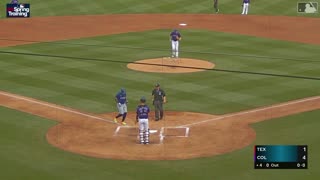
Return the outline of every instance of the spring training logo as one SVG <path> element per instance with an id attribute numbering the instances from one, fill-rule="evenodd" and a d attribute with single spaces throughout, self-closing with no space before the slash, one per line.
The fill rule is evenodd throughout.
<path id="1" fill-rule="evenodd" d="M 7 17 L 30 17 L 30 5 L 28 4 L 7 4 Z"/>

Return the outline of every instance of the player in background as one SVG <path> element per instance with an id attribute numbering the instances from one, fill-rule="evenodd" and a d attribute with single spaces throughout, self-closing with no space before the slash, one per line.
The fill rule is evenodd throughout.
<path id="1" fill-rule="evenodd" d="M 11 0 L 11 4 L 19 4 L 18 0 Z"/>
<path id="2" fill-rule="evenodd" d="M 247 15 L 248 13 L 249 6 L 250 2 L 250 0 L 243 0 L 242 8 L 243 10 L 242 11 L 242 15 Z"/>
<path id="3" fill-rule="evenodd" d="M 214 0 L 214 5 L 215 13 L 218 13 L 219 11 L 218 4 L 218 0 Z"/>
<path id="4" fill-rule="evenodd" d="M 149 125 L 148 118 L 150 110 L 150 108 L 145 104 L 146 102 L 146 98 L 141 96 L 140 103 L 137 108 L 136 113 L 136 120 L 139 124 L 139 132 L 140 144 L 149 144 Z"/>
<path id="5" fill-rule="evenodd" d="M 126 90 L 123 88 L 121 88 L 119 92 L 116 94 L 115 98 L 117 105 L 117 106 L 119 113 L 114 119 L 114 122 L 117 123 L 117 118 L 122 117 L 122 125 L 126 125 L 125 121 L 127 113 L 127 103 L 128 103 L 126 94 Z"/>
<path id="6" fill-rule="evenodd" d="M 180 32 L 178 30 L 174 29 L 170 34 L 169 39 L 171 41 L 172 51 L 172 56 L 170 57 L 173 57 L 178 58 L 179 56 L 179 41 L 182 39 L 181 36 Z"/>

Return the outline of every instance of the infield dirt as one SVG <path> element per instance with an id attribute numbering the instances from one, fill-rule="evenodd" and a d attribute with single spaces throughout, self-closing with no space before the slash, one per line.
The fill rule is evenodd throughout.
<path id="1" fill-rule="evenodd" d="M 141 145 L 137 143 L 137 139 L 138 131 L 134 122 L 134 112 L 129 112 L 127 121 L 128 125 L 117 132 L 119 125 L 112 122 L 115 113 L 109 113 L 101 115 L 92 114 L 34 99 L 5 92 L 0 92 L 0 105 L 50 119 L 57 120 L 59 124 L 49 129 L 46 137 L 49 143 L 64 150 L 93 157 L 116 159 L 139 160 L 170 160 L 212 156 L 227 153 L 248 146 L 255 138 L 255 131 L 248 125 L 261 121 L 317 109 L 320 109 L 320 96 L 303 99 L 266 107 L 230 114 L 218 116 L 206 114 L 187 112 L 174 112 L 170 111 L 166 112 L 164 120 L 156 122 L 151 117 L 150 122 L 150 126 L 152 130 L 157 130 L 156 133 L 151 134 L 151 144 L 147 145 Z M 160 141 L 160 134 L 161 128 L 170 128 L 164 134 L 168 133 L 169 135 L 164 137 L 162 144 Z M 190 129 L 187 137 L 176 137 L 177 135 L 181 136 L 185 133 L 180 129 L 176 131 L 177 127 L 185 127 Z M 123 130 L 130 126 L 132 130 Z"/>
<path id="2" fill-rule="evenodd" d="M 215 65 L 212 63 L 207 61 L 194 59 L 186 58 L 176 58 L 164 57 L 162 58 L 148 59 L 137 61 L 133 63 L 130 63 L 126 66 L 130 69 L 138 71 L 147 72 L 168 73 L 184 73 L 199 72 L 211 69 L 213 69 Z"/>
<path id="3" fill-rule="evenodd" d="M 125 134 L 113 136 L 119 125 L 112 123 L 112 113 L 101 115 L 92 114 L 34 99 L 0 91 L 0 105 L 57 121 L 61 123 L 51 128 L 46 135 L 48 142 L 55 146 L 64 150 L 89 156 L 103 158 L 139 160 L 147 160 L 186 159 L 190 158 L 212 156 L 229 152 L 242 148 L 252 143 L 255 138 L 255 132 L 249 125 L 256 122 L 312 110 L 320 108 L 319 96 L 237 113 L 218 116 L 185 112 L 167 112 L 165 121 L 156 122 L 151 120 L 151 127 L 159 131 L 163 127 L 172 127 L 183 126 L 191 128 L 188 137 L 183 138 L 171 137 L 165 137 L 161 144 L 157 134 L 153 134 L 152 140 L 156 143 L 145 146 L 137 145 L 134 130 Z M 258 16 L 187 14 L 129 14 L 127 15 L 99 15 L 77 16 L 43 17 L 38 17 L 27 19 L 6 19 L 0 20 L 0 26 L 5 28 L 0 28 L 0 47 L 12 46 L 26 44 L 107 35 L 150 30 L 178 28 L 179 23 L 184 22 L 189 25 L 182 28 L 194 29 L 202 29 L 262 37 L 311 44 L 320 45 L 320 18 L 291 17 L 279 16 Z M 128 122 L 130 126 L 134 126 L 132 121 L 134 114 L 129 112 Z"/>

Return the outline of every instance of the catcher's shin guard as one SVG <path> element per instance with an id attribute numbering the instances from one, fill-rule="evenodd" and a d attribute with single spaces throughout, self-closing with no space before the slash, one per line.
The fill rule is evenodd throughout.
<path id="1" fill-rule="evenodd" d="M 141 130 L 139 130 L 140 144 L 143 144 L 144 142 L 144 132 Z"/>
<path id="2" fill-rule="evenodd" d="M 149 129 L 145 131 L 144 134 L 144 142 L 145 144 L 149 144 L 149 136 L 150 132 L 149 134 Z"/>

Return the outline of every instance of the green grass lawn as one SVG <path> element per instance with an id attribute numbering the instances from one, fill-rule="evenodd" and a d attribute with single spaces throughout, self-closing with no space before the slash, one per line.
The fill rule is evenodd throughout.
<path id="1" fill-rule="evenodd" d="M 316 133 L 320 124 L 318 120 L 320 116 L 320 110 L 268 121 L 252 125 L 257 132 L 257 139 L 250 146 L 234 152 L 219 156 L 208 158 L 202 158 L 189 160 L 171 161 L 126 161 L 99 159 L 91 158 L 74 154 L 57 149 L 48 144 L 45 139 L 45 134 L 50 127 L 56 124 L 55 122 L 5 108 L 0 107 L 0 129 L 1 133 L 0 140 L 1 179 L 16 180 L 24 179 L 41 180 L 86 180 L 90 179 L 99 180 L 111 179 L 118 180 L 152 179 L 157 180 L 167 179 L 182 180 L 197 180 L 195 179 L 208 180 L 216 179 L 225 180 L 233 180 L 244 179 L 249 180 L 260 179 L 264 180 L 271 179 L 286 179 L 297 180 L 302 179 L 311 180 L 320 178 L 317 163 L 320 159 L 319 151 L 320 147 L 318 142 L 320 135 Z M 309 170 L 253 170 L 253 144 L 307 144 L 309 147 Z"/>
<path id="2" fill-rule="evenodd" d="M 213 0 L 200 0 L 196 1 L 192 0 L 167 0 L 161 1 L 139 0 L 124 0 L 114 1 L 90 0 L 92 1 L 84 0 L 56 0 L 52 1 L 34 0 L 30 0 L 28 1 L 19 1 L 22 2 L 26 2 L 31 4 L 32 16 L 50 16 L 73 15 L 98 14 L 113 14 L 142 13 L 213 13 Z M 305 15 L 297 14 L 297 2 L 306 2 L 302 0 L 272 0 L 274 1 L 266 0 L 252 0 L 252 1 L 249 11 L 250 14 L 284 15 L 319 17 L 319 14 Z M 220 12 L 224 14 L 240 14 L 242 9 L 241 5 L 243 0 L 219 0 L 219 4 Z M 0 1 L 0 12 L 4 12 L 5 4 L 10 1 Z M 319 0 L 314 0 L 311 2 L 320 2 Z"/>
<path id="3" fill-rule="evenodd" d="M 138 99 L 142 96 L 150 97 L 154 83 L 160 82 L 167 92 L 169 102 L 165 108 L 172 110 L 203 112 L 213 114 L 221 114 L 243 110 L 320 94 L 320 69 L 318 55 L 320 46 L 302 44 L 224 33 L 199 30 L 188 30 L 182 31 L 184 39 L 181 43 L 181 56 L 207 60 L 215 63 L 217 70 L 188 74 L 164 74 L 136 72 L 126 68 L 126 63 L 141 59 L 169 56 L 170 45 L 167 39 L 169 30 L 157 30 L 144 32 L 123 34 L 50 43 L 41 43 L 0 49 L 13 54 L 0 53 L 0 90 L 11 92 L 87 111 L 98 113 L 115 111 L 113 97 L 121 86 L 127 89 L 130 103 L 128 109 L 133 110 Z M 253 144 L 308 144 L 310 148 L 310 159 L 309 170 L 253 170 L 253 158 L 252 146 L 221 156 L 180 161 L 119 161 L 90 158 L 62 151 L 47 144 L 45 134 L 55 122 L 0 107 L 0 141 L 1 179 L 69 179 L 115 179 L 185 179 L 288 179 L 319 179 L 316 163 L 320 158 L 316 153 L 320 150 L 317 141 L 319 137 L 314 133 L 317 129 L 320 112 L 316 111 L 257 124 L 253 126 L 257 131 L 257 140 Z M 89 1 L 39 1 L 31 0 L 33 16 L 69 15 L 78 14 L 133 13 L 208 13 L 212 11 L 208 6 L 212 1 L 170 1 L 170 3 L 130 0 L 122 1 L 99 1 L 88 4 Z M 295 15 L 295 2 L 289 1 L 264 1 L 253 2 L 251 12 L 257 14 Z M 220 2 L 220 10 L 227 13 L 238 13 L 240 7 L 238 1 L 230 0 Z M 28 53 L 31 55 L 23 55 L 14 53 Z M 70 6 L 71 11 L 66 8 L 66 4 Z M 289 4 L 289 8 L 280 8 Z M 154 39 L 146 42 L 145 39 Z"/>
<path id="4" fill-rule="evenodd" d="M 163 74 L 138 72 L 127 69 L 126 63 L 141 59 L 169 56 L 170 52 L 170 45 L 167 39 L 169 29 L 143 32 L 123 34 L 83 39 L 64 41 L 57 43 L 43 43 L 6 48 L 2 48 L 2 52 L 30 53 L 35 55 L 7 54 L 0 53 L 0 89 L 87 111 L 100 113 L 115 111 L 113 98 L 116 92 L 123 86 L 127 89 L 130 104 L 128 109 L 133 110 L 139 98 L 144 95 L 149 99 L 154 84 L 158 81 L 167 92 L 169 102 L 165 107 L 171 110 L 204 112 L 214 114 L 221 114 L 264 106 L 310 96 L 319 95 L 320 89 L 320 62 L 318 58 L 319 46 L 285 42 L 247 36 L 243 36 L 225 33 L 194 30 L 188 30 L 182 31 L 185 38 L 181 43 L 181 56 L 207 60 L 215 63 L 218 70 L 187 74 Z M 317 80 L 307 79 L 303 77 L 317 78 Z M 145 37 L 154 41 L 144 41 Z"/>
<path id="5" fill-rule="evenodd" d="M 310 96 L 319 95 L 320 89 L 320 62 L 318 57 L 320 46 L 310 45 L 216 32 L 197 30 L 182 31 L 184 39 L 181 43 L 182 56 L 202 59 L 214 62 L 218 70 L 187 74 L 169 74 L 145 73 L 128 70 L 125 63 L 141 59 L 168 56 L 170 47 L 167 39 L 169 30 L 151 31 L 66 41 L 55 43 L 43 43 L 6 48 L 0 48 L 0 51 L 24 53 L 30 53 L 35 55 L 8 54 L 0 53 L 0 90 L 11 92 L 87 111 L 98 113 L 115 111 L 113 97 L 121 86 L 127 89 L 130 103 L 128 109 L 133 110 L 140 96 L 149 96 L 155 82 L 160 82 L 167 92 L 169 102 L 165 109 L 221 114 L 243 110 Z M 220 179 L 224 180 L 253 179 L 320 179 L 317 163 L 320 159 L 317 129 L 320 125 L 318 120 L 320 116 L 319 110 L 252 125 L 257 132 L 257 139 L 252 145 L 237 151 L 216 157 L 177 161 L 120 161 L 90 158 L 62 151 L 46 143 L 45 134 L 56 122 L 0 107 L 0 152 L 1 168 L 0 179 L 13 180 L 27 179 L 38 180 L 54 180 L 58 179 L 75 180 L 101 179 L 126 180 L 144 179 L 205 180 Z M 51 16 L 103 14 L 152 13 L 213 13 L 212 0 L 186 0 L 164 1 L 130 0 L 111 1 L 63 0 L 46 1 L 40 0 L 23 1 L 31 4 L 32 16 Z M 253 144 L 309 144 L 309 170 L 253 170 Z M 296 1 L 288 0 L 252 0 L 249 14 L 304 16 L 296 13 Z M 239 14 L 241 10 L 241 0 L 220 0 L 219 5 L 222 14 Z M 1 18 L 5 16 L 4 9 L 6 1 L 0 1 Z M 307 16 L 319 17 L 319 13 Z M 56 58 L 51 55 L 57 55 L 66 58 Z M 154 41 L 144 41 L 150 38 Z"/>

